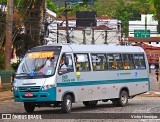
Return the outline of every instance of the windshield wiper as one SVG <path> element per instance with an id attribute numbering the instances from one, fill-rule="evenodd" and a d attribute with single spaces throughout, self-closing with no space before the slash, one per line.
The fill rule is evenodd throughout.
<path id="1" fill-rule="evenodd" d="M 20 74 L 15 74 L 15 76 L 20 76 L 23 75 L 21 76 L 27 75 L 28 76 L 30 74 L 26 73 L 18 73 Z"/>

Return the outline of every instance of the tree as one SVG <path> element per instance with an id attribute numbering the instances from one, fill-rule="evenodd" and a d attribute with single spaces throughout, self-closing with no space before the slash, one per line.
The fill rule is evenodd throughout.
<path id="1" fill-rule="evenodd" d="M 60 12 L 59 11 L 59 8 L 55 5 L 57 4 L 53 4 L 55 3 L 51 0 L 47 0 L 47 8 L 56 13 Z"/>
<path id="2" fill-rule="evenodd" d="M 160 32 L 160 0 L 152 0 L 155 10 L 155 16 L 158 21 L 158 24 L 159 22 L 157 29 L 159 34 Z"/>
<path id="3" fill-rule="evenodd" d="M 107 0 L 98 0 L 96 1 L 95 2 L 95 8 L 97 12 L 97 14 L 98 16 L 105 15 L 112 17 L 115 17 L 116 13 L 116 9 L 118 6 L 118 1 L 116 0 L 112 0 L 112 2 Z"/>
<path id="4" fill-rule="evenodd" d="M 27 50 L 31 49 L 33 47 L 44 44 L 43 39 L 43 23 L 45 18 L 44 17 L 45 0 L 21 0 L 19 4 L 18 12 L 19 12 L 21 22 L 19 24 L 17 28 L 16 35 L 17 35 L 15 40 L 14 41 L 14 45 L 16 49 L 16 52 L 17 56 L 22 57 L 23 57 Z"/>
<path id="5" fill-rule="evenodd" d="M 17 56 L 23 57 L 26 52 L 26 51 L 35 46 L 44 44 L 43 39 L 43 28 L 45 12 L 44 7 L 45 9 L 45 0 L 14 0 L 14 3 L 15 7 L 14 13 L 17 13 L 18 16 L 14 19 L 13 24 L 14 22 L 13 31 L 13 46 L 17 49 L 16 52 L 19 55 Z M 2 13 L 0 9 L 0 20 L 3 20 L 1 21 L 0 22 L 0 30 L 1 28 L 0 35 L 0 43 L 1 49 L 4 45 L 5 41 L 5 32 L 2 30 L 5 30 L 5 12 Z M 56 12 L 58 11 L 58 7 L 51 1 L 53 0 L 47 0 L 47 5 L 49 8 L 50 9 Z M 8 0 L 1 0 L 0 3 L 6 5 L 7 1 Z"/>
<path id="6" fill-rule="evenodd" d="M 104 0 L 97 0 L 96 4 L 96 10 L 98 11 L 98 15 L 105 15 L 109 16 L 114 19 L 118 19 L 122 21 L 122 25 L 123 33 L 125 33 L 126 37 L 128 34 L 128 25 L 130 20 L 140 20 L 141 16 L 141 14 L 154 14 L 154 11 L 153 6 L 150 2 L 150 0 L 118 0 L 112 0 L 112 2 Z"/>

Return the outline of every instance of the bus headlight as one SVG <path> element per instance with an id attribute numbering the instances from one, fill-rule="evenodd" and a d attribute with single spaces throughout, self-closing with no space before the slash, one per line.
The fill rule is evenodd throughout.
<path id="1" fill-rule="evenodd" d="M 47 90 L 55 86 L 53 85 L 44 85 L 43 87 L 42 85 L 42 90 Z"/>
<path id="2" fill-rule="evenodd" d="M 14 85 L 12 88 L 12 91 L 16 91 L 17 89 L 16 85 L 15 87 Z"/>

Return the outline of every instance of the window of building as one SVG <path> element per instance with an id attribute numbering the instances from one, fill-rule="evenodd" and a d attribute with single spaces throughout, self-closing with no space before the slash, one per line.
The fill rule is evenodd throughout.
<path id="1" fill-rule="evenodd" d="M 74 54 L 75 63 L 76 69 L 76 71 L 90 71 L 91 67 L 90 69 L 89 57 L 88 54 Z"/>
<path id="2" fill-rule="evenodd" d="M 156 54 L 155 53 L 155 57 L 158 57 L 160 55 Z"/>
<path id="3" fill-rule="evenodd" d="M 94 71 L 96 71 L 101 70 L 99 71 L 107 70 L 107 62 L 105 54 L 91 54 L 92 67 Z"/>

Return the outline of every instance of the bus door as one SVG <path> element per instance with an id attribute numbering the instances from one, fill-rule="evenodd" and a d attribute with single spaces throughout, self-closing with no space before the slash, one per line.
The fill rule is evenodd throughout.
<path id="1" fill-rule="evenodd" d="M 76 81 L 76 73 L 74 71 L 73 55 L 72 53 L 65 53 L 64 55 L 63 53 L 60 59 L 60 62 L 58 68 L 57 82 L 57 86 L 60 87 L 66 87 L 73 86 L 74 83 L 72 83 Z"/>

